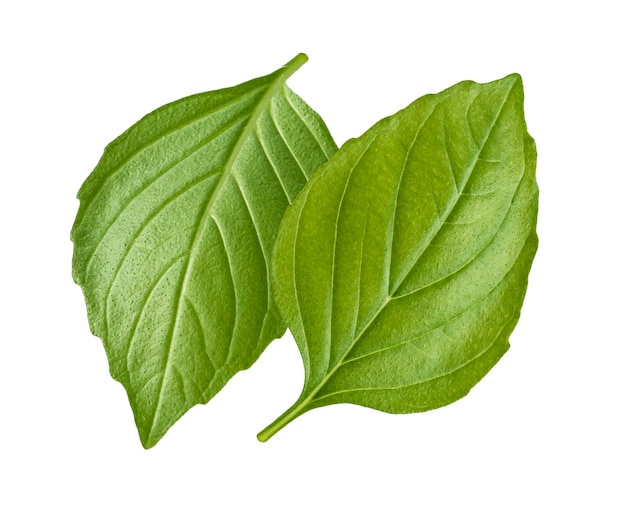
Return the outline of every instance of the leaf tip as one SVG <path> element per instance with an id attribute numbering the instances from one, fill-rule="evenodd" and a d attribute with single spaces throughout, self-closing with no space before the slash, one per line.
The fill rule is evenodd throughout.
<path id="1" fill-rule="evenodd" d="M 522 76 L 518 73 L 512 73 L 508 75 L 503 79 L 516 83 L 514 82 L 517 82 L 522 83 Z"/>
<path id="2" fill-rule="evenodd" d="M 511 89 L 516 88 L 523 90 L 523 81 L 522 76 L 518 73 L 511 73 L 503 78 L 501 81 L 509 85 Z"/>
<path id="3" fill-rule="evenodd" d="M 142 429 L 139 429 L 139 435 L 141 444 L 144 449 L 148 450 L 154 447 L 160 440 L 161 436 L 154 436 L 150 433 L 143 432 Z"/>

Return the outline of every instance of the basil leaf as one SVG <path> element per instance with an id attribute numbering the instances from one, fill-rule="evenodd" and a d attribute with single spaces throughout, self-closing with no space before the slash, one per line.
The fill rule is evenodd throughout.
<path id="1" fill-rule="evenodd" d="M 286 331 L 270 293 L 269 260 L 278 227 L 286 206 L 293 201 L 314 170 L 337 149 L 321 119 L 301 99 L 285 86 L 285 80 L 308 59 L 299 55 L 282 69 L 232 88 L 195 95 L 161 107 L 138 122 L 108 146 L 98 165 L 79 190 L 80 207 L 71 235 L 74 243 L 73 276 L 84 292 L 91 330 L 103 340 L 113 377 L 125 386 L 143 445 L 152 448 L 174 422 L 191 407 L 212 398 L 235 373 L 252 365 L 270 341 Z"/>
<path id="2" fill-rule="evenodd" d="M 329 162 L 320 168 L 285 214 L 275 246 L 273 266 L 277 304 L 298 345 L 305 366 L 305 382 L 301 396 L 289 410 L 258 435 L 263 442 L 296 417 L 313 408 L 339 403 L 352 403 L 392 413 L 408 413 L 435 409 L 465 396 L 509 348 L 508 338 L 518 320 L 526 288 L 528 272 L 538 244 L 535 231 L 538 192 L 535 180 L 536 150 L 524 124 L 522 78 L 513 74 L 501 80 L 482 85 L 471 82 L 462 82 L 438 94 L 422 97 L 402 111 L 379 122 L 359 138 L 346 143 Z"/>

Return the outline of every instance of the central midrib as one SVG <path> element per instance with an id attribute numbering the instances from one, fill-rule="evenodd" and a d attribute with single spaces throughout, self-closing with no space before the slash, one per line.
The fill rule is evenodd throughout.
<path id="1" fill-rule="evenodd" d="M 288 63 L 278 74 L 275 80 L 263 95 L 252 113 L 248 122 L 239 137 L 229 157 L 224 166 L 223 172 L 213 190 L 201 216 L 200 224 L 192 240 L 189 251 L 189 255 L 183 271 L 185 275 L 179 289 L 176 301 L 175 317 L 172 322 L 168 335 L 167 352 L 164 360 L 165 368 L 158 390 L 158 396 L 148 436 L 150 442 L 161 408 L 161 401 L 165 380 L 169 377 L 170 367 L 169 359 L 171 354 L 175 333 L 180 317 L 181 302 L 189 283 L 192 271 L 193 262 L 197 253 L 196 244 L 203 234 L 211 217 L 211 211 L 217 197 L 231 172 L 244 144 L 255 127 L 258 119 L 277 92 L 287 79 L 306 62 L 306 57 L 300 54 Z"/>
<path id="2" fill-rule="evenodd" d="M 513 85 L 511 85 L 496 114 L 493 121 L 489 127 L 480 147 L 477 147 L 476 153 L 470 164 L 471 169 L 467 172 L 467 176 L 458 190 L 457 196 L 451 202 L 446 211 L 444 218 L 434 232 L 424 248 L 418 253 L 417 257 L 413 262 L 410 269 L 401 277 L 399 282 L 396 286 L 381 303 L 378 309 L 362 328 L 345 352 L 335 365 L 324 377 L 311 393 L 298 405 L 300 410 L 304 409 L 315 397 L 320 390 L 337 371 L 343 365 L 345 360 L 365 333 L 386 307 L 390 301 L 394 298 L 394 294 L 408 275 L 415 264 L 431 242 L 441 229 L 442 225 L 455 207 L 459 200 L 461 194 L 468 182 L 473 172 L 477 162 L 493 130 L 499 119 L 503 109 L 509 98 Z"/>

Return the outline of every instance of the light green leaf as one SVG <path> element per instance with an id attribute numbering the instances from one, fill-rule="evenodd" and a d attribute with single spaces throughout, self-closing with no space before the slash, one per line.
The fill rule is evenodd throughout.
<path id="1" fill-rule="evenodd" d="M 125 386 L 144 447 L 153 447 L 173 423 L 192 406 L 210 400 L 235 373 L 252 365 L 271 340 L 282 335 L 285 329 L 271 296 L 269 272 L 270 256 L 278 226 L 288 204 L 293 201 L 314 170 L 337 150 L 322 120 L 283 83 L 306 61 L 306 55 L 299 55 L 282 69 L 232 88 L 195 95 L 167 105 L 150 113 L 109 145 L 99 163 L 79 191 L 80 207 L 71 235 L 74 243 L 73 277 L 83 288 L 92 332 L 103 339 L 112 376 Z"/>
<path id="2" fill-rule="evenodd" d="M 275 246 L 273 266 L 277 304 L 298 345 L 305 366 L 305 383 L 300 399 L 285 413 L 258 436 L 265 441 L 290 421 L 310 409 L 337 403 L 353 403 L 393 413 L 410 413 L 437 408 L 463 397 L 489 370 L 509 347 L 508 337 L 517 323 L 537 242 L 535 230 L 538 192 L 535 180 L 536 150 L 525 126 L 521 77 L 515 74 L 487 85 L 464 81 L 439 94 L 422 97 L 402 111 L 378 123 L 359 138 L 347 142 L 328 163 L 320 168 L 285 214 Z"/>

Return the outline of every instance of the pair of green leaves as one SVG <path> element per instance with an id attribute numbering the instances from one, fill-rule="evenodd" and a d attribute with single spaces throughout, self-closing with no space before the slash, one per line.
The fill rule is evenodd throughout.
<path id="1" fill-rule="evenodd" d="M 104 341 L 112 376 L 126 387 L 143 446 L 152 447 L 191 406 L 209 401 L 235 373 L 251 366 L 269 343 L 290 328 L 302 355 L 306 373 L 304 389 L 296 404 L 258 436 L 264 441 L 294 418 L 315 407 L 346 401 L 394 413 L 423 411 L 445 405 L 465 395 L 507 350 L 509 336 L 518 319 L 536 246 L 537 189 L 534 175 L 536 152 L 524 122 L 522 82 L 517 74 L 483 85 L 465 81 L 439 94 L 423 97 L 338 150 L 322 120 L 284 82 L 307 58 L 300 54 L 281 70 L 235 87 L 188 97 L 151 112 L 107 147 L 99 163 L 79 191 L 80 207 L 72 232 L 74 280 L 83 287 L 91 330 Z"/>

